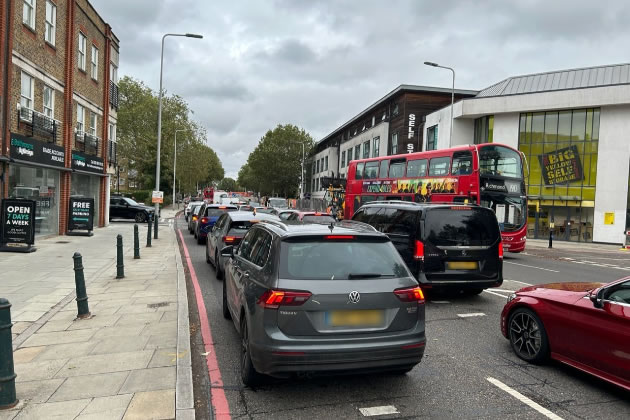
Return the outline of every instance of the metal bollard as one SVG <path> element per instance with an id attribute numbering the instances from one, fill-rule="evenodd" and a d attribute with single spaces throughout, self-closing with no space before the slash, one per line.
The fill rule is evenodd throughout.
<path id="1" fill-rule="evenodd" d="M 548 248 L 552 249 L 552 232 L 550 229 L 548 243 Z"/>
<path id="2" fill-rule="evenodd" d="M 82 258 L 81 254 L 79 252 L 75 252 L 73 256 L 74 264 L 75 277 L 76 297 L 78 313 L 77 318 L 81 319 L 84 318 L 89 318 L 91 315 L 88 305 L 88 299 L 86 291 L 84 275 L 83 271 Z"/>
<path id="3" fill-rule="evenodd" d="M 156 214 L 155 213 L 153 217 L 154 219 L 154 239 L 158 239 L 158 222 L 159 216 Z"/>
<path id="4" fill-rule="evenodd" d="M 140 259 L 140 255 L 139 236 L 138 225 L 134 223 L 134 259 Z"/>
<path id="5" fill-rule="evenodd" d="M 151 234 L 152 222 L 150 218 L 148 222 L 147 238 L 146 247 L 151 247 Z"/>
<path id="6" fill-rule="evenodd" d="M 12 337 L 11 330 L 12 326 L 10 310 L 11 306 L 10 302 L 4 298 L 0 298 L 0 410 L 11 408 L 17 404 L 15 381 L 16 375 L 14 371 L 13 351 L 12 344 Z"/>
<path id="7" fill-rule="evenodd" d="M 123 240 L 122 235 L 118 234 L 117 237 L 117 274 L 116 278 L 119 279 L 124 278 L 124 272 L 123 249 Z"/>

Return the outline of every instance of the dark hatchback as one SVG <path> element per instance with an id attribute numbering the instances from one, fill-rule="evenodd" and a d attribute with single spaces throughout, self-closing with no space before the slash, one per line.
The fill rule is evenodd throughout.
<path id="1" fill-rule="evenodd" d="M 388 201 L 369 203 L 363 206 L 354 214 L 352 219 L 372 225 L 375 229 L 388 235 L 410 270 L 424 289 L 460 290 L 467 293 L 476 294 L 487 288 L 500 286 L 503 281 L 503 250 L 498 223 L 494 212 L 490 209 L 474 205 L 414 203 Z"/>
<path id="2" fill-rule="evenodd" d="M 203 204 L 200 209 L 198 219 L 195 228 L 194 234 L 198 244 L 204 244 L 207 236 L 221 215 L 227 212 L 234 212 L 238 210 L 238 206 L 232 205 L 208 204 Z"/>

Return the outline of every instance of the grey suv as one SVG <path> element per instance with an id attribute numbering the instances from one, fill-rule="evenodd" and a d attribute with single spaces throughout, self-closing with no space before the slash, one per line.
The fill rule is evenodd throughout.
<path id="1" fill-rule="evenodd" d="M 406 373 L 422 360 L 425 346 L 425 314 L 424 295 L 388 237 L 365 224 L 349 221 L 328 225 L 262 221 L 249 229 L 237 249 L 229 246 L 222 249 L 222 256 L 227 257 L 223 290 L 223 316 L 232 320 L 241 337 L 241 377 L 244 384 L 255 385 L 263 374 L 285 378 L 291 374 L 312 374 L 322 372 L 370 371 L 389 370 Z"/>

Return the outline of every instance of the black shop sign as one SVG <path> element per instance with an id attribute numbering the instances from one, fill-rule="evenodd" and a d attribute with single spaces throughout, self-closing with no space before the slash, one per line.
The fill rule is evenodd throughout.
<path id="1" fill-rule="evenodd" d="M 87 197 L 70 197 L 69 202 L 69 206 L 68 235 L 75 235 L 92 236 L 94 212 L 94 199 Z M 85 232 L 74 232 L 77 230 L 87 231 Z"/>
<path id="2" fill-rule="evenodd" d="M 0 211 L 0 218 L 2 225 L 0 232 L 0 251 L 25 252 L 31 252 L 35 250 L 33 246 L 35 237 L 35 226 L 36 202 L 32 200 L 18 199 L 3 199 Z"/>
<path id="3" fill-rule="evenodd" d="M 103 174 L 104 170 L 104 162 L 101 158 L 83 153 L 78 151 L 72 151 L 72 169 L 77 170 L 99 174 Z"/>
<path id="4" fill-rule="evenodd" d="M 583 172 L 579 152 L 576 145 L 560 149 L 550 153 L 539 155 L 539 159 L 542 170 L 543 177 L 546 185 L 561 184 L 569 183 L 583 180 Z"/>
<path id="5" fill-rule="evenodd" d="M 19 134 L 11 133 L 10 146 L 10 156 L 14 159 L 53 166 L 58 167 L 64 167 L 65 159 L 65 152 L 64 148 L 53 144 L 38 141 Z"/>

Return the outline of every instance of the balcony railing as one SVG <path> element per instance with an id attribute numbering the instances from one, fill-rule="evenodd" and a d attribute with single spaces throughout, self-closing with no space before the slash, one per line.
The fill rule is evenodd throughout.
<path id="1" fill-rule="evenodd" d="M 57 141 L 61 139 L 61 127 L 62 123 L 36 111 L 23 107 L 18 107 L 18 121 L 30 127 L 30 136 L 32 137 L 36 136 L 44 138 L 48 143 L 57 143 Z"/>
<path id="2" fill-rule="evenodd" d="M 74 149 L 85 153 L 94 156 L 98 156 L 99 147 L 100 139 L 97 137 L 81 131 L 77 131 L 75 134 L 75 140 Z"/>
<path id="3" fill-rule="evenodd" d="M 112 167 L 117 167 L 117 143 L 113 141 L 109 140 L 108 143 L 108 156 L 109 166 Z"/>
<path id="4" fill-rule="evenodd" d="M 117 110 L 118 110 L 119 102 L 119 89 L 117 85 L 112 81 L 110 81 L 109 92 L 109 101 L 111 106 Z"/>

